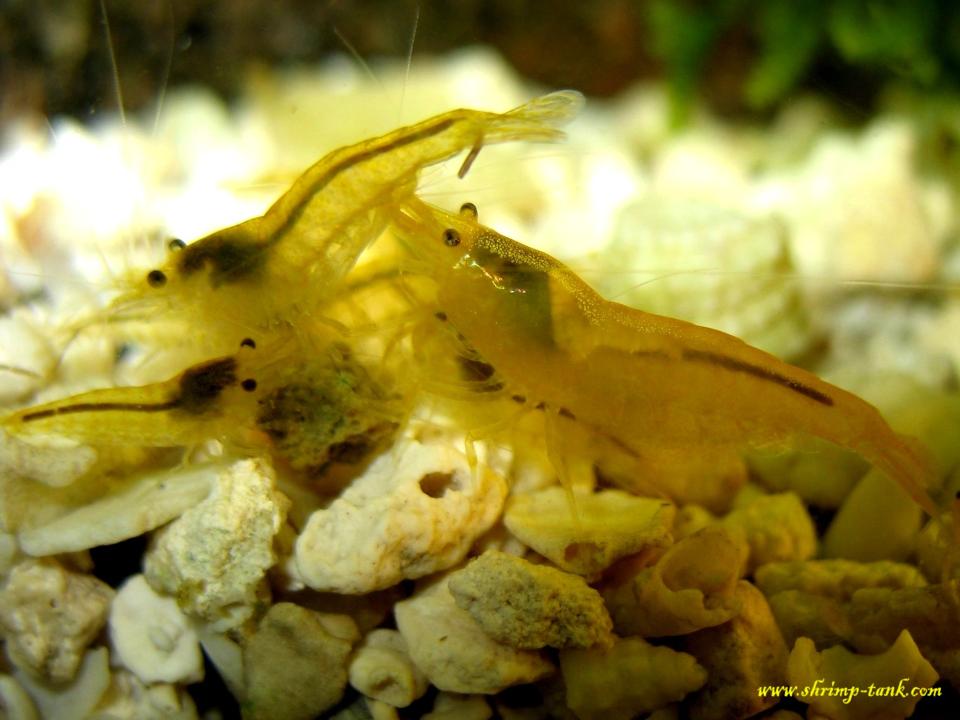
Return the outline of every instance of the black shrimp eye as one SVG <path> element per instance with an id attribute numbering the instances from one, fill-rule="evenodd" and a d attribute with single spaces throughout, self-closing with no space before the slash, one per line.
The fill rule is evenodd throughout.
<path id="1" fill-rule="evenodd" d="M 460 235 L 455 229 L 449 228 L 444 231 L 443 238 L 445 244 L 450 247 L 454 247 L 460 244 Z"/>
<path id="2" fill-rule="evenodd" d="M 478 208 L 473 202 L 464 202 L 460 208 L 460 216 L 475 220 L 478 219 Z"/>
<path id="3" fill-rule="evenodd" d="M 174 238 L 168 242 L 168 246 L 169 250 L 175 252 L 180 250 L 184 248 L 186 244 L 183 240 L 178 238 Z"/>
<path id="4" fill-rule="evenodd" d="M 147 275 L 147 281 L 150 286 L 156 288 L 166 285 L 167 277 L 163 271 L 159 270 L 152 270 Z"/>
<path id="5" fill-rule="evenodd" d="M 243 339 L 240 344 L 241 347 L 248 347 L 254 349 L 256 348 L 256 343 L 253 339 L 248 337 Z"/>
<path id="6" fill-rule="evenodd" d="M 257 387 L 257 381 L 252 378 L 242 380 L 241 385 L 242 389 L 247 392 L 253 392 Z"/>

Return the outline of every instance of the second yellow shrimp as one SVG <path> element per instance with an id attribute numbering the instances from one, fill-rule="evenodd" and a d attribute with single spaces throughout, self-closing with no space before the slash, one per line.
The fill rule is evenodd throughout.
<path id="1" fill-rule="evenodd" d="M 19 441 L 42 436 L 62 437 L 99 448 L 140 447 L 194 447 L 207 440 L 216 440 L 241 453 L 270 453 L 292 469 L 312 475 L 332 461 L 353 462 L 391 435 L 407 414 L 407 396 L 382 372 L 357 358 L 350 347 L 334 336 L 314 337 L 312 352 L 305 357 L 299 344 L 283 333 L 244 339 L 236 353 L 198 363 L 167 380 L 147 385 L 97 389 L 17 411 L 0 420 L 0 429 Z"/>
<path id="2" fill-rule="evenodd" d="M 293 321 L 299 313 L 311 313 L 336 294 L 339 284 L 367 245 L 379 235 L 385 223 L 385 207 L 414 193 L 420 169 L 468 151 L 460 173 L 464 174 L 483 145 L 517 140 L 548 141 L 563 137 L 557 126 L 571 117 L 581 106 L 582 97 L 572 90 L 549 94 L 503 114 L 457 109 L 382 136 L 333 151 L 309 168 L 263 215 L 213 233 L 190 244 L 172 240 L 166 263 L 132 280 L 132 288 L 113 305 L 113 316 L 174 313 L 194 323 L 202 318 L 205 333 L 224 337 L 210 352 L 225 352 L 244 334 Z"/>
<path id="3" fill-rule="evenodd" d="M 544 411 L 552 455 L 562 465 L 575 464 L 583 445 L 577 437 L 591 437 L 588 447 L 614 449 L 635 471 L 655 479 L 664 462 L 705 455 L 721 461 L 746 445 L 766 445 L 810 435 L 854 451 L 900 484 L 925 511 L 934 516 L 937 510 L 927 491 L 937 472 L 916 440 L 894 433 L 874 407 L 858 397 L 724 333 L 606 301 L 574 273 L 553 258 L 492 231 L 477 222 L 475 208 L 467 204 L 458 216 L 413 199 L 396 209 L 391 220 L 414 261 L 413 266 L 435 286 L 433 321 L 451 325 L 487 365 L 488 387 L 505 392 L 517 405 Z"/>
<path id="4" fill-rule="evenodd" d="M 82 443 L 103 446 L 189 446 L 203 439 L 224 439 L 237 436 L 238 418 L 254 414 L 257 379 L 248 375 L 245 366 L 246 352 L 209 360 L 193 366 L 165 381 L 142 386 L 97 389 L 14 412 L 3 419 L 0 425 L 11 436 L 22 438 L 50 435 L 67 437 Z M 242 350 L 247 350 L 256 343 L 245 339 Z"/>

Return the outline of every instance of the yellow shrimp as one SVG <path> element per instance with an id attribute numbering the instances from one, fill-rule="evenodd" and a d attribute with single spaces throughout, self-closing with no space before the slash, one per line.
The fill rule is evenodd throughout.
<path id="1" fill-rule="evenodd" d="M 703 455 L 722 457 L 747 445 L 771 444 L 801 436 L 815 436 L 856 452 L 900 484 L 924 510 L 934 516 L 938 513 L 926 489 L 936 472 L 917 441 L 895 433 L 870 403 L 724 333 L 607 301 L 557 260 L 481 226 L 472 205 L 466 204 L 458 217 L 414 198 L 396 208 L 390 220 L 421 271 L 435 284 L 436 321 L 450 324 L 489 365 L 489 372 L 517 404 L 545 411 L 550 446 L 551 427 L 566 436 L 553 444 L 554 460 L 577 462 L 570 452 L 578 434 L 590 436 L 589 448 L 616 448 L 623 457 L 636 461 L 635 469 L 658 472 L 656 459 Z"/>
<path id="2" fill-rule="evenodd" d="M 56 435 L 99 446 L 189 446 L 205 438 L 222 439 L 236 436 L 238 417 L 254 413 L 256 380 L 245 373 L 244 352 L 207 361 L 193 366 L 166 381 L 143 386 L 98 389 L 17 411 L 0 421 L 0 426 L 10 435 L 22 438 L 45 435 Z M 246 339 L 243 349 L 247 349 L 254 341 Z"/>
<path id="3" fill-rule="evenodd" d="M 538 98 L 504 114 L 465 110 L 455 110 L 367 141 L 333 151 L 310 168 L 261 216 L 215 232 L 189 245 L 174 240 L 165 264 L 131 281 L 133 287 L 113 305 L 113 316 L 171 311 L 187 319 L 203 318 L 204 324 L 229 331 L 229 348 L 236 340 L 237 325 L 248 332 L 290 322 L 300 313 L 311 312 L 335 294 L 340 280 L 347 274 L 365 247 L 379 235 L 385 223 L 385 207 L 414 193 L 420 169 L 445 160 L 464 150 L 469 151 L 459 174 L 464 175 L 483 145 L 517 140 L 550 141 L 563 137 L 556 126 L 569 119 L 582 104 L 582 95 L 573 91 L 562 91 Z"/>
<path id="4" fill-rule="evenodd" d="M 367 367 L 336 334 L 314 337 L 314 351 L 304 356 L 301 345 L 292 342 L 288 332 L 259 338 L 245 338 L 235 354 L 201 362 L 165 381 L 142 386 L 99 389 L 17 411 L 0 421 L 0 426 L 8 435 L 21 439 L 44 435 L 64 437 L 98 447 L 191 447 L 205 440 L 217 439 L 239 452 L 271 452 L 293 470 L 314 474 L 331 461 L 354 462 L 392 435 L 406 416 L 412 396 L 376 368 Z"/>

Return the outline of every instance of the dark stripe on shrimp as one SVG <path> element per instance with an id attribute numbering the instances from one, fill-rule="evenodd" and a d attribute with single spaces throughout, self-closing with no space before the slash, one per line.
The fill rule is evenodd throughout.
<path id="1" fill-rule="evenodd" d="M 179 405 L 178 399 L 162 403 L 149 404 L 137 403 L 122 403 L 118 402 L 106 403 L 81 403 L 27 413 L 22 416 L 21 420 L 25 423 L 63 415 L 88 412 L 115 411 L 150 412 L 157 412 L 174 409 Z"/>
<path id="2" fill-rule="evenodd" d="M 774 371 L 721 354 L 704 351 L 684 349 L 682 359 L 709 363 L 736 372 L 740 372 L 751 375 L 760 379 L 776 383 L 826 406 L 834 406 L 833 398 L 817 390 Z"/>
<path id="3" fill-rule="evenodd" d="M 293 210 L 289 213 L 287 218 L 271 239 L 271 243 L 277 242 L 287 231 L 291 226 L 297 222 L 312 198 L 334 180 L 343 171 L 379 155 L 439 134 L 445 131 L 457 121 L 453 118 L 448 118 L 423 128 L 416 132 L 407 134 L 381 146 L 363 150 L 343 159 L 332 167 L 312 184 L 304 193 L 304 200 Z"/>
<path id="4" fill-rule="evenodd" d="M 126 411 L 148 413 L 179 409 L 191 414 L 200 414 L 207 410 L 226 387 L 237 384 L 236 361 L 232 356 L 214 360 L 189 369 L 182 374 L 179 381 L 179 394 L 166 402 L 154 403 L 116 402 L 93 402 L 79 403 L 25 413 L 21 419 L 25 423 L 63 415 L 90 412 Z"/>
<path id="5" fill-rule="evenodd" d="M 211 269 L 211 282 L 214 287 L 227 283 L 238 282 L 254 276 L 261 271 L 266 261 L 265 250 L 280 241 L 301 216 L 315 195 L 335 179 L 341 172 L 378 155 L 442 132 L 454 123 L 455 119 L 447 119 L 381 146 L 358 152 L 341 160 L 314 182 L 303 194 L 303 199 L 288 215 L 284 222 L 271 237 L 252 241 L 242 224 L 230 227 L 206 237 L 201 242 L 189 244 L 179 252 L 178 267 L 184 275 L 189 275 L 209 265 Z"/>

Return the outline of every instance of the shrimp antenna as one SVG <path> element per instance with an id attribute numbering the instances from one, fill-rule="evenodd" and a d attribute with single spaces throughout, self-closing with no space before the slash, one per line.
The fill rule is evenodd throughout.
<path id="1" fill-rule="evenodd" d="M 380 79 L 373 71 L 367 62 L 350 42 L 339 30 L 335 25 L 332 29 L 334 34 L 347 50 L 358 65 L 372 81 L 376 83 L 386 98 L 387 91 Z"/>
<path id="2" fill-rule="evenodd" d="M 34 378 L 40 378 L 41 375 L 33 371 L 23 368 L 2 363 L 0 363 L 0 372 L 6 372 L 17 375 Z"/>
<path id="3" fill-rule="evenodd" d="M 398 111 L 398 122 L 403 119 L 405 97 L 411 69 L 415 42 L 419 27 L 421 7 L 418 2 L 414 9 L 414 19 L 408 47 L 402 88 Z"/>
<path id="4" fill-rule="evenodd" d="M 169 22 L 169 36 L 168 51 L 165 58 L 163 70 L 161 75 L 151 136 L 156 137 L 164 104 L 167 89 L 172 69 L 176 40 L 176 22 L 172 0 L 168 0 L 166 5 Z"/>
<path id="5" fill-rule="evenodd" d="M 109 54 L 116 98 L 118 103 L 118 109 L 123 127 L 127 126 L 123 93 L 112 35 L 108 12 L 106 6 L 106 0 L 100 0 L 100 5 L 104 28 L 105 37 Z"/>
<path id="6" fill-rule="evenodd" d="M 650 270 L 643 273 L 653 275 L 649 279 L 627 286 L 607 298 L 616 299 L 632 291 L 670 278 L 699 275 L 713 277 L 740 276 L 755 278 L 771 278 L 796 281 L 812 284 L 822 283 L 853 288 L 871 288 L 906 291 L 923 291 L 954 292 L 958 290 L 956 283 L 944 282 L 922 282 L 877 280 L 866 278 L 825 278 L 799 272 L 787 272 L 710 268 L 688 268 L 673 270 Z M 570 264 L 570 268 L 579 274 L 586 275 L 599 272 L 610 274 L 609 270 L 603 270 Z"/>

